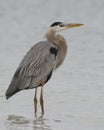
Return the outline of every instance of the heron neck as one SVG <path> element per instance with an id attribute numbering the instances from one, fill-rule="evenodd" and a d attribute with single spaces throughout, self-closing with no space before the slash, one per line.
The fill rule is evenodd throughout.
<path id="1" fill-rule="evenodd" d="M 59 44 L 62 44 L 63 46 L 63 44 L 67 47 L 65 38 L 62 36 L 61 35 L 57 35 L 55 31 L 53 29 L 49 29 L 47 33 L 46 32 L 46 37 L 48 41 L 52 42 L 53 44 L 57 46 L 62 46 Z"/>
<path id="2" fill-rule="evenodd" d="M 61 65 L 64 60 L 65 57 L 67 52 L 67 46 L 66 41 L 64 37 L 60 35 L 57 35 L 55 31 L 53 30 L 49 30 L 46 35 L 47 40 L 51 42 L 56 46 L 58 47 L 58 56 L 57 54 L 58 59 L 57 63 L 56 68 Z"/>

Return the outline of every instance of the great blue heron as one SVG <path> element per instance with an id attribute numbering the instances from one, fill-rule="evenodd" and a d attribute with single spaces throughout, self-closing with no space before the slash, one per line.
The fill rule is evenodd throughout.
<path id="1" fill-rule="evenodd" d="M 55 69 L 57 69 L 63 62 L 65 58 L 67 51 L 67 46 L 66 41 L 63 36 L 57 34 L 57 32 L 58 32 L 65 29 L 70 28 L 82 26 L 84 24 L 80 24 L 72 23 L 67 24 L 60 22 L 54 22 L 49 28 L 45 36 L 47 40 L 45 41 L 41 41 L 39 42 L 30 49 L 24 57 L 16 71 L 12 80 L 6 92 L 6 99 L 10 98 L 12 96 L 16 93 L 22 90 L 26 89 L 30 89 L 35 88 L 34 105 L 35 115 L 37 112 L 37 89 L 40 85 L 41 89 L 40 98 L 40 103 L 42 114 L 43 116 L 44 112 L 43 93 L 44 84 L 50 79 Z"/>

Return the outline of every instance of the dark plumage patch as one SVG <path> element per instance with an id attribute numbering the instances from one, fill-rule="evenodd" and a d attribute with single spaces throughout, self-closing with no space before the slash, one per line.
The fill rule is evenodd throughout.
<path id="1" fill-rule="evenodd" d="M 62 24 L 62 22 L 57 22 L 53 23 L 50 27 L 52 27 Z"/>
<path id="2" fill-rule="evenodd" d="M 50 48 L 50 52 L 56 56 L 57 56 L 57 54 L 58 50 L 56 48 L 52 47 Z"/>
<path id="3" fill-rule="evenodd" d="M 51 77 L 52 75 L 52 71 L 54 70 L 52 70 L 47 77 L 47 79 L 45 83 L 47 83 Z"/>

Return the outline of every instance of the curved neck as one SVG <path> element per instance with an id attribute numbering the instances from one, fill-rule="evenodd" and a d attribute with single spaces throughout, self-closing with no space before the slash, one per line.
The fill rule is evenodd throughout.
<path id="1" fill-rule="evenodd" d="M 49 29 L 47 33 L 46 32 L 46 37 L 48 41 L 53 42 L 55 42 L 56 44 L 57 38 L 56 33 L 53 29 Z"/>
<path id="2" fill-rule="evenodd" d="M 54 45 L 58 46 L 65 45 L 63 46 L 67 47 L 66 41 L 64 37 L 60 35 L 57 35 L 55 31 L 53 29 L 49 29 L 47 33 L 46 32 L 46 37 L 48 41 L 52 42 Z"/>
<path id="3" fill-rule="evenodd" d="M 66 41 L 63 36 L 59 35 L 57 35 L 55 31 L 53 29 L 49 29 L 47 33 L 46 32 L 46 37 L 48 41 L 52 42 L 55 46 L 57 46 L 58 49 L 57 62 L 56 68 L 61 65 L 64 60 L 65 57 L 67 52 L 67 46 Z"/>

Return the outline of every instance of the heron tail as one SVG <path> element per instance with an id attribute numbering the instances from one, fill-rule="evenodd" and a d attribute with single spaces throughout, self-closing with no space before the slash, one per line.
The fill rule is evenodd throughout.
<path id="1" fill-rule="evenodd" d="M 6 92 L 5 94 L 6 98 L 7 99 L 8 99 L 15 94 L 21 90 L 17 89 L 19 88 L 11 89 L 11 87 L 9 87 Z"/>
<path id="2" fill-rule="evenodd" d="M 6 98 L 7 99 L 8 99 L 15 94 L 20 91 L 19 87 L 18 86 L 18 79 L 13 79 L 7 90 L 5 94 Z"/>

